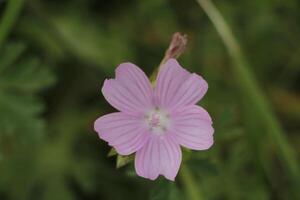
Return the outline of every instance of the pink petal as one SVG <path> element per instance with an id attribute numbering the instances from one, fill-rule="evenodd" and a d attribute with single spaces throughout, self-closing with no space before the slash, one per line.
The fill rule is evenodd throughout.
<path id="1" fill-rule="evenodd" d="M 129 63 L 123 63 L 117 67 L 116 72 L 116 79 L 105 80 L 102 90 L 102 92 L 107 101 L 114 107 L 119 110 L 131 114 L 143 113 L 153 107 L 153 90 L 149 81 L 147 77 L 143 71 L 133 64 Z"/>
<path id="2" fill-rule="evenodd" d="M 206 110 L 199 106 L 193 105 L 194 106 L 189 106 L 177 111 L 171 115 L 172 119 L 172 124 L 170 128 L 170 132 L 174 134 L 176 139 L 179 144 L 187 148 L 198 150 L 203 150 L 207 149 L 211 147 L 213 143 L 213 136 L 214 130 L 212 126 L 212 121 L 209 115 Z"/>
<path id="3" fill-rule="evenodd" d="M 126 115 L 128 114 L 117 112 L 119 113 L 112 113 L 101 117 L 96 120 L 94 124 L 94 130 L 98 133 L 99 137 L 109 143 L 109 145 L 114 147 L 119 154 L 124 155 L 128 155 L 135 152 L 141 148 L 145 143 L 148 139 L 147 128 L 141 119 L 132 116 Z"/>
<path id="4" fill-rule="evenodd" d="M 180 66 L 178 62 L 174 59 L 169 59 L 166 63 L 160 72 L 157 79 L 157 85 L 155 90 L 155 94 L 156 104 L 163 108 L 170 110 L 176 109 L 183 106 L 192 105 L 196 103 L 203 97 L 207 90 L 208 86 L 205 80 L 200 76 L 196 74 L 192 74 Z"/>
<path id="5" fill-rule="evenodd" d="M 181 151 L 180 147 L 172 137 L 170 136 L 161 137 L 154 135 L 148 141 L 141 149 L 137 151 L 135 159 L 135 168 L 138 175 L 152 180 L 156 179 L 159 175 L 163 175 L 168 179 L 174 181 L 179 169 L 181 161 Z"/>
<path id="6" fill-rule="evenodd" d="M 189 76 L 190 74 L 189 72 L 180 66 L 178 62 L 174 59 L 169 59 L 164 65 L 160 71 L 157 77 L 155 91 L 155 95 L 157 103 L 162 107 L 166 107 L 170 102 L 172 99 L 172 97 Z"/>

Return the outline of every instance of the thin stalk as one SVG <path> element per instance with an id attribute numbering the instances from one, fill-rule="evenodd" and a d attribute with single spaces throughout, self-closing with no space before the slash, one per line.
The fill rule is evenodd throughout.
<path id="1" fill-rule="evenodd" d="M 16 21 L 19 15 L 24 3 L 24 0 L 9 0 L 7 3 L 6 7 L 3 14 L 2 19 L 0 23 L 0 49 L 10 32 Z"/>
<path id="2" fill-rule="evenodd" d="M 200 200 L 204 199 L 200 190 L 198 182 L 195 179 L 192 173 L 188 167 L 183 163 L 181 167 L 181 169 L 179 175 L 182 182 L 188 198 L 186 199 L 193 200 Z"/>
<path id="3" fill-rule="evenodd" d="M 232 68 L 240 89 L 255 109 L 257 111 L 256 120 L 262 122 L 266 129 L 271 139 L 272 137 L 277 150 L 279 156 L 282 161 L 283 165 L 290 176 L 290 180 L 293 180 L 294 183 L 300 183 L 300 179 L 299 166 L 294 151 L 289 144 L 285 135 L 268 102 L 265 96 L 259 86 L 242 52 L 240 47 L 231 30 L 219 11 L 213 3 L 209 0 L 196 0 L 211 20 L 225 45 L 231 58 L 233 62 Z"/>

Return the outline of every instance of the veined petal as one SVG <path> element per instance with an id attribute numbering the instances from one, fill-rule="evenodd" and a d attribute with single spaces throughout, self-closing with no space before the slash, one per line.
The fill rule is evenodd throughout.
<path id="1" fill-rule="evenodd" d="M 194 73 L 189 76 L 189 77 L 181 86 L 170 102 L 168 109 L 171 110 L 186 106 L 193 105 L 197 103 L 205 94 L 208 88 L 208 85 L 204 79 L 200 76 Z"/>
<path id="2" fill-rule="evenodd" d="M 163 175 L 168 179 L 174 181 L 179 169 L 181 161 L 182 156 L 180 146 L 176 142 L 170 135 L 166 135 L 165 137 L 153 136 L 147 142 L 141 149 L 137 151 L 135 159 L 135 168 L 138 175 L 152 180 L 156 179 L 159 175 Z"/>
<path id="3" fill-rule="evenodd" d="M 120 64 L 116 70 L 116 80 L 120 81 L 123 85 L 128 85 L 133 88 L 132 89 L 140 95 L 141 95 L 141 98 L 145 105 L 153 105 L 153 89 L 149 80 L 145 73 L 138 67 L 135 65 L 131 63 L 122 63 L 124 64 Z"/>
<path id="4" fill-rule="evenodd" d="M 155 91 L 155 98 L 156 102 L 159 106 L 164 107 L 168 106 L 172 100 L 172 98 L 176 93 L 180 87 L 190 75 L 190 73 L 179 65 L 179 63 L 174 59 L 169 59 L 164 65 L 159 73 L 157 77 Z"/>
<path id="5" fill-rule="evenodd" d="M 211 147 L 213 143 L 213 136 L 214 130 L 212 126 L 212 121 L 209 115 L 206 110 L 199 106 L 193 105 L 194 106 L 189 106 L 176 111 L 175 113 L 172 113 L 172 125 L 169 130 L 174 134 L 176 139 L 179 144 L 187 148 L 195 150 L 203 150 L 207 149 Z"/>
<path id="6" fill-rule="evenodd" d="M 180 66 L 178 62 L 174 59 L 169 59 L 166 63 L 162 69 L 158 76 L 157 83 L 155 90 L 155 94 L 156 104 L 163 108 L 170 110 L 177 109 L 177 108 L 195 104 L 202 98 L 208 89 L 208 85 L 204 79 L 200 76 L 194 73 L 192 74 Z"/>
<path id="7" fill-rule="evenodd" d="M 128 155 L 135 152 L 141 148 L 148 140 L 147 128 L 141 119 L 123 113 L 117 112 L 119 113 L 113 113 L 103 116 L 99 118 L 95 121 L 94 128 L 98 134 L 100 138 L 108 142 L 110 146 L 114 147 L 119 154 L 124 155 Z"/>
<path id="8" fill-rule="evenodd" d="M 143 71 L 133 64 L 129 63 L 123 63 L 117 67 L 116 72 L 116 78 L 114 79 L 105 80 L 102 90 L 102 92 L 107 101 L 114 107 L 120 111 L 130 114 L 144 113 L 153 107 L 153 90 L 151 86 L 150 82 L 147 77 Z"/>

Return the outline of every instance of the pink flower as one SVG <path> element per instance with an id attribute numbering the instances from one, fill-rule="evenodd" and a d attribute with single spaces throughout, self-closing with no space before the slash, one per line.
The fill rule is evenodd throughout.
<path id="1" fill-rule="evenodd" d="M 128 155 L 136 152 L 135 163 L 135 168 L 138 175 L 153 180 L 162 175 L 170 180 L 174 180 L 178 172 L 180 166 L 182 155 L 180 146 L 195 150 L 204 150 L 210 148 L 213 143 L 213 133 L 212 120 L 206 110 L 199 106 L 195 105 L 204 95 L 208 88 L 206 81 L 200 76 L 194 73 L 190 73 L 181 67 L 175 59 L 169 59 L 162 68 L 158 75 L 155 88 L 152 87 L 150 82 L 144 72 L 132 63 L 126 63 L 120 64 L 116 70 L 116 78 L 105 80 L 102 90 L 105 99 L 114 107 L 120 111 L 103 116 L 97 119 L 94 125 L 95 130 L 98 132 L 100 138 L 108 142 L 110 146 L 114 147 L 119 154 L 124 155 Z"/>

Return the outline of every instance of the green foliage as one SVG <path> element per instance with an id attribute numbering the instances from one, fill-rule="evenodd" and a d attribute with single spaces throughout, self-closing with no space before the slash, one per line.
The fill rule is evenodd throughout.
<path id="1" fill-rule="evenodd" d="M 25 46 L 21 43 L 12 43 L 4 47 L 0 59 L 1 60 L 0 67 L 0 114 L 1 139 L 3 148 L 11 142 L 13 143 L 18 142 L 24 143 L 34 141 L 41 137 L 43 132 L 44 124 L 43 120 L 39 116 L 43 108 L 43 106 L 36 94 L 53 83 L 54 79 L 52 74 L 47 67 L 42 67 L 36 58 L 28 56 L 24 59 L 21 54 L 24 54 Z"/>
<path id="2" fill-rule="evenodd" d="M 111 199 L 115 200 L 134 199 L 212 199 L 296 199 L 298 189 L 293 187 L 299 181 L 297 177 L 290 174 L 286 167 L 291 159 L 278 156 L 280 139 L 275 142 L 272 131 L 260 117 L 272 112 L 277 117 L 285 132 L 285 136 L 290 143 L 285 143 L 288 149 L 295 149 L 297 159 L 300 155 L 299 118 L 299 77 L 300 53 L 299 2 L 295 0 L 281 1 L 276 0 L 252 1 L 245 0 L 237 1 L 214 1 L 236 36 L 249 63 L 246 67 L 257 81 L 259 88 L 270 104 L 270 111 L 257 109 L 257 96 L 249 92 L 245 83 L 246 78 L 234 73 L 233 66 L 222 41 L 204 12 L 195 1 L 133 0 L 127 1 L 67 0 L 61 1 L 31 0 L 19 5 L 15 4 L 23 1 L 9 0 L 16 10 L 4 13 L 5 24 L 0 27 L 3 42 L 0 48 L 0 200 L 10 200 Z M 115 67 L 120 63 L 126 61 L 135 63 L 150 75 L 160 62 L 172 34 L 177 31 L 188 34 L 189 41 L 186 52 L 181 56 L 180 61 L 188 70 L 201 74 L 209 83 L 208 93 L 200 103 L 212 115 L 215 131 L 215 143 L 210 150 L 196 152 L 184 149 L 182 168 L 174 183 L 168 181 L 161 177 L 156 181 L 149 181 L 137 176 L 132 162 L 133 156 L 127 157 L 117 156 L 112 150 L 107 157 L 110 147 L 100 139 L 93 130 L 93 123 L 97 117 L 114 111 L 101 95 L 101 87 L 104 79 L 113 76 Z M 116 170 L 116 163 L 122 167 Z"/>
<path id="3" fill-rule="evenodd" d="M 43 110 L 43 104 L 37 95 L 41 90 L 46 88 L 53 84 L 54 78 L 48 67 L 42 66 L 36 58 L 25 54 L 25 45 L 22 43 L 10 43 L 2 48 L 0 59 L 0 121 L 1 132 L 0 133 L 0 155 L 1 153 L 0 168 L 2 173 L 2 177 L 0 181 L 0 186 L 11 189 L 11 186 L 14 185 L 15 192 L 11 193 L 16 197 L 23 198 L 29 190 L 30 182 L 28 175 L 34 167 L 34 160 L 32 160 L 35 155 L 36 146 L 41 142 L 45 132 L 45 120 L 40 117 Z"/>
<path id="4" fill-rule="evenodd" d="M 149 200 L 182 200 L 184 199 L 181 192 L 180 191 L 177 187 L 176 184 L 166 180 L 165 179 L 161 177 L 155 182 L 153 187 L 152 188 L 149 196 Z"/>

